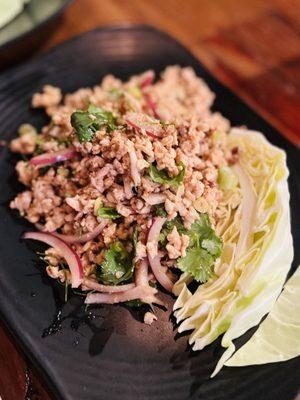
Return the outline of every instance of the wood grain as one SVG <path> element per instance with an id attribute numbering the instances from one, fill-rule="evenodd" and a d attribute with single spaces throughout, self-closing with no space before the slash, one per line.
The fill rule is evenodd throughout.
<path id="1" fill-rule="evenodd" d="M 186 1 L 174 0 L 116 0 L 112 1 L 90 0 L 81 0 L 74 3 L 65 15 L 64 22 L 44 46 L 45 50 L 77 33 L 99 26 L 111 23 L 138 22 L 148 23 L 165 30 L 175 36 L 194 52 L 199 58 L 214 74 L 218 78 L 237 93 L 247 102 L 256 109 L 272 124 L 298 146 L 300 146 L 300 130 L 299 126 L 300 110 L 300 0 L 190 0 Z M 89 15 L 85 18 L 80 17 Z"/>
<path id="2" fill-rule="evenodd" d="M 132 0 L 77 0 L 66 11 L 59 26 L 43 46 L 41 51 L 46 51 L 61 42 L 84 31 L 100 26 L 131 22 L 151 24 L 168 32 L 185 44 L 206 66 L 215 76 L 232 89 L 298 146 L 300 146 L 300 0 Z M 35 399 L 46 400 L 50 399 L 38 378 L 38 374 L 23 357 L 4 327 L 0 328 L 0 395 L 3 400 Z M 28 391 L 28 380 L 33 382 Z"/>

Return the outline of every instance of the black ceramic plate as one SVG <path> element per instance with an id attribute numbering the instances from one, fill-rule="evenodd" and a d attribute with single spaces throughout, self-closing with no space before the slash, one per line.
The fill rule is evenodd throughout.
<path id="1" fill-rule="evenodd" d="M 48 326 L 56 313 L 57 305 L 56 289 L 43 278 L 37 268 L 37 259 L 30 248 L 19 240 L 22 231 L 29 226 L 7 209 L 8 202 L 16 193 L 19 188 L 14 174 L 14 160 L 7 149 L 3 149 L 0 159 L 0 227 L 0 289 L 1 297 L 0 312 L 11 332 L 42 374 L 55 398 L 64 399 L 104 400 L 161 399 L 183 400 L 188 399 L 290 400 L 295 398 L 299 385 L 300 358 L 282 363 L 235 369 L 226 368 L 212 381 L 209 376 L 221 352 L 218 340 L 203 351 L 191 353 L 185 337 L 177 337 L 172 324 L 169 320 L 169 312 L 160 312 L 159 321 L 149 327 L 140 323 L 137 315 L 120 306 L 100 307 L 85 315 L 79 298 L 72 298 L 63 309 L 61 319 L 62 330 L 55 334 L 42 338 L 43 330 Z M 123 79 L 152 67 L 159 73 L 168 64 L 191 65 L 217 95 L 215 109 L 220 111 L 236 125 L 245 124 L 250 127 L 264 132 L 270 141 L 286 150 L 291 173 L 290 182 L 293 231 L 295 247 L 295 265 L 299 264 L 300 234 L 299 215 L 300 193 L 300 173 L 299 152 L 277 132 L 233 94 L 214 79 L 185 48 L 165 34 L 146 26 L 127 26 L 92 31 L 63 44 L 49 53 L 0 76 L 0 119 L 1 139 L 9 140 L 16 135 L 17 127 L 22 123 L 28 121 L 40 127 L 46 121 L 42 112 L 30 108 L 30 96 L 47 83 L 60 86 L 66 93 L 81 87 L 95 85 L 105 74 L 112 73 Z"/>

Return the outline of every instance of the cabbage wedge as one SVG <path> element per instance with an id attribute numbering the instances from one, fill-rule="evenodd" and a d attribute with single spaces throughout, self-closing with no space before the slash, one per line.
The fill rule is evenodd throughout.
<path id="1" fill-rule="evenodd" d="M 285 285 L 283 290 L 271 311 L 248 342 L 239 349 L 225 364 L 227 366 L 239 366 L 263 364 L 267 363 L 283 361 L 296 357 L 300 355 L 300 266 Z"/>
<path id="2" fill-rule="evenodd" d="M 174 293 L 178 298 L 174 305 L 174 313 L 179 325 L 178 332 L 193 330 L 188 339 L 194 350 L 201 350 L 223 333 L 222 346 L 226 349 L 218 363 L 212 376 L 218 372 L 235 351 L 233 341 L 259 322 L 270 311 L 282 289 L 293 258 L 293 248 L 290 221 L 289 194 L 287 182 L 288 172 L 285 153 L 271 144 L 258 132 L 234 128 L 228 135 L 228 146 L 239 150 L 239 162 L 232 168 L 240 183 L 235 188 L 225 191 L 220 208 L 220 217 L 216 227 L 216 233 L 223 238 L 223 250 L 220 260 L 215 264 L 213 276 L 193 293 L 187 288 L 192 278 L 187 274 L 183 274 L 174 286 Z"/>

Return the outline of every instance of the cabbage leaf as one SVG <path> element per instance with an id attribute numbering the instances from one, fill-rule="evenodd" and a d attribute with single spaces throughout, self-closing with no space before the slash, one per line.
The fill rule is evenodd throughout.
<path id="1" fill-rule="evenodd" d="M 285 153 L 268 142 L 260 133 L 241 129 L 232 129 L 228 137 L 228 146 L 232 148 L 238 147 L 239 155 L 239 162 L 233 169 L 239 180 L 239 186 L 227 188 L 220 206 L 220 219 L 216 226 L 216 233 L 223 238 L 223 249 L 220 260 L 214 267 L 214 272 L 209 281 L 202 285 L 192 294 L 187 287 L 192 277 L 187 273 L 183 274 L 174 286 L 173 292 L 178 298 L 174 306 L 175 316 L 179 325 L 178 332 L 193 330 L 188 340 L 195 350 L 200 350 L 223 334 L 222 345 L 226 350 L 219 361 L 212 377 L 216 374 L 235 351 L 233 340 L 260 322 L 263 317 L 270 311 L 280 293 L 293 257 L 293 250 L 290 224 L 289 193 L 287 183 L 288 174 Z"/>
<path id="2" fill-rule="evenodd" d="M 239 349 L 225 364 L 227 366 L 241 366 L 262 364 L 274 362 L 285 361 L 300 355 L 300 266 L 285 285 L 284 289 L 266 319 L 261 324 L 250 340 Z"/>

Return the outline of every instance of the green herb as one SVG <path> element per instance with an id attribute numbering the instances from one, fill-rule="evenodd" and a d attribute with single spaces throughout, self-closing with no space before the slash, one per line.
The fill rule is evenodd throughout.
<path id="1" fill-rule="evenodd" d="M 125 305 L 132 308 L 139 308 L 145 304 L 140 300 L 138 299 L 134 299 L 136 300 L 132 300 L 124 302 Z"/>
<path id="2" fill-rule="evenodd" d="M 209 238 L 202 240 L 201 247 L 206 250 L 213 256 L 219 257 L 221 254 L 223 245 L 222 240 L 213 233 L 211 238 Z"/>
<path id="3" fill-rule="evenodd" d="M 180 172 L 177 176 L 171 177 L 168 174 L 166 170 L 158 170 L 156 166 L 153 164 L 150 165 L 149 170 L 149 175 L 151 180 L 156 183 L 163 184 L 167 184 L 170 186 L 179 186 L 182 181 L 183 181 L 185 174 L 185 165 L 181 162 L 179 165 Z"/>
<path id="4" fill-rule="evenodd" d="M 75 130 L 79 139 L 80 143 L 88 141 L 92 141 L 94 135 L 102 126 L 106 126 L 109 132 L 116 129 L 116 121 L 114 115 L 109 111 L 99 108 L 92 104 L 90 104 L 87 111 L 82 110 L 78 110 L 72 113 L 71 118 L 71 125 Z"/>
<path id="5" fill-rule="evenodd" d="M 164 208 L 161 204 L 157 204 L 159 205 L 154 205 L 154 215 L 162 217 L 167 217 L 167 214 Z"/>
<path id="6" fill-rule="evenodd" d="M 53 140 L 59 144 L 65 144 L 66 146 L 70 146 L 72 145 L 72 141 L 70 137 L 58 137 Z M 40 138 L 40 143 L 41 145 L 42 141 Z"/>
<path id="7" fill-rule="evenodd" d="M 167 235 L 173 230 L 174 226 L 176 227 L 179 234 L 186 234 L 187 236 L 188 232 L 186 228 L 185 229 L 182 220 L 179 216 L 178 216 L 172 220 L 165 223 L 159 237 L 159 243 L 165 245 L 167 240 Z"/>
<path id="8" fill-rule="evenodd" d="M 191 225 L 190 229 L 186 229 L 183 224 L 182 219 L 178 216 L 172 220 L 165 223 L 163 228 L 159 237 L 159 243 L 165 245 L 167 241 L 167 235 L 176 227 L 180 235 L 184 234 L 189 236 L 189 245 L 186 252 L 186 256 L 179 259 L 177 263 L 179 268 L 183 271 L 191 274 L 196 281 L 205 282 L 208 280 L 212 273 L 211 267 L 212 267 L 216 259 L 221 255 L 222 249 L 222 240 L 215 233 L 211 226 L 208 215 L 203 213 L 204 214 L 199 214 L 199 219 Z"/>
<path id="9" fill-rule="evenodd" d="M 72 292 L 76 295 L 84 297 L 86 297 L 87 293 L 92 292 L 94 291 L 87 290 L 83 291 L 74 289 L 72 289 Z"/>
<path id="10" fill-rule="evenodd" d="M 193 276 L 194 280 L 204 283 L 209 279 L 212 274 L 212 267 L 214 263 L 214 259 L 212 255 L 211 255 L 205 250 L 200 247 L 195 247 L 188 250 L 186 256 L 178 260 L 177 264 L 181 271 L 186 272 Z"/>
<path id="11" fill-rule="evenodd" d="M 200 246 L 207 249 L 209 251 L 214 245 L 214 249 L 212 254 L 220 255 L 222 248 L 222 242 L 220 238 L 216 236 L 214 231 L 211 227 L 211 224 L 208 215 L 204 213 L 199 213 L 199 219 L 193 223 L 187 233 L 189 236 L 190 241 L 189 244 L 191 247 Z"/>
<path id="12" fill-rule="evenodd" d="M 117 241 L 111 245 L 106 253 L 104 262 L 100 265 L 101 271 L 96 273 L 100 280 L 105 284 L 111 284 L 115 285 L 127 281 L 132 278 L 134 269 L 132 255 L 126 250 L 124 246 L 121 242 Z"/>
<path id="13" fill-rule="evenodd" d="M 21 157 L 23 161 L 28 162 L 29 160 L 29 159 L 28 155 L 24 154 L 21 154 Z"/>
<path id="14" fill-rule="evenodd" d="M 212 267 L 216 259 L 221 255 L 223 244 L 222 239 L 217 236 L 212 228 L 207 214 L 199 214 L 199 219 L 193 223 L 190 229 L 183 232 L 189 236 L 189 245 L 185 257 L 180 258 L 177 263 L 178 267 L 184 272 L 187 272 L 192 275 L 195 280 L 203 283 L 207 281 L 212 274 Z"/>
<path id="15" fill-rule="evenodd" d="M 111 207 L 104 207 L 102 206 L 98 208 L 96 216 L 107 219 L 116 219 L 121 217 L 121 216 L 117 211 L 115 208 Z"/>

